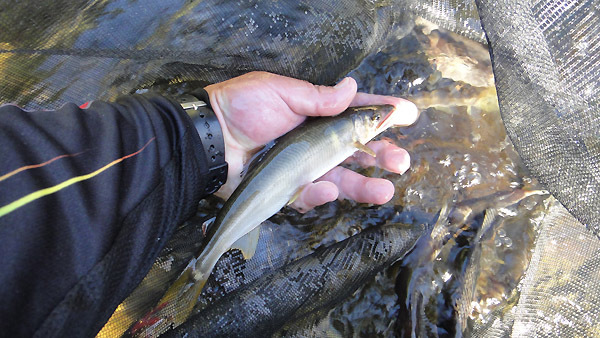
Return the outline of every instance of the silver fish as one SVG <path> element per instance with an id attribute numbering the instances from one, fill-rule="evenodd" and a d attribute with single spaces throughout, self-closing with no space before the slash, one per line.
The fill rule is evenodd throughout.
<path id="1" fill-rule="evenodd" d="M 282 137 L 260 159 L 248 172 L 240 184 L 224 205 L 206 234 L 205 244 L 198 257 L 193 259 L 178 279 L 167 291 L 158 304 L 141 322 L 152 322 L 152 334 L 159 334 L 184 322 L 190 314 L 206 282 L 219 258 L 241 237 L 257 228 L 264 221 L 273 215 L 297 197 L 302 187 L 314 181 L 342 162 L 359 149 L 374 154 L 365 144 L 389 127 L 399 124 L 401 113 L 392 105 L 374 106 L 352 107 L 337 116 L 316 118 L 306 122 Z M 241 248 L 245 255 L 254 248 Z M 133 334 L 142 333 L 136 329 Z"/>

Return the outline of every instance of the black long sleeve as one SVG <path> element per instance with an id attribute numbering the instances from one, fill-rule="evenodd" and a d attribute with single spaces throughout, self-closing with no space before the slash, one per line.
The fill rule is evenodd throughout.
<path id="1" fill-rule="evenodd" d="M 0 336 L 69 336 L 86 337 L 95 335 L 117 306 L 136 286 L 150 268 L 156 256 L 176 226 L 192 215 L 201 196 L 207 164 L 198 135 L 190 119 L 175 102 L 157 95 L 120 97 L 115 103 L 94 102 L 86 110 L 69 103 L 56 111 L 27 112 L 10 105 L 0 107 L 0 319 Z"/>

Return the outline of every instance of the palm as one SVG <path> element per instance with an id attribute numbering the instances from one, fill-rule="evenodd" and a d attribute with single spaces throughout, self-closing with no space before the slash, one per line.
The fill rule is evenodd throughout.
<path id="1" fill-rule="evenodd" d="M 271 87 L 270 83 L 251 78 L 246 82 L 233 83 L 222 89 L 221 101 L 226 103 L 220 105 L 226 123 L 237 146 L 250 152 L 272 140 L 281 136 L 302 122 L 306 117 L 295 113 L 281 97 L 279 93 Z"/>
<path id="2" fill-rule="evenodd" d="M 256 150 L 265 144 L 283 135 L 304 121 L 307 116 L 328 116 L 338 114 L 351 105 L 382 104 L 393 104 L 406 110 L 406 125 L 411 124 L 417 117 L 416 109 L 412 103 L 398 98 L 357 93 L 355 80 L 348 78 L 335 87 L 315 86 L 307 82 L 263 72 L 253 72 L 230 80 L 206 87 L 211 99 L 211 103 L 222 124 L 226 149 L 225 154 L 229 167 L 228 182 L 219 190 L 218 195 L 227 199 L 241 180 L 240 175 L 244 164 Z M 348 170 L 338 167 L 321 178 L 319 182 L 304 189 L 300 197 L 294 205 L 297 209 L 304 211 L 339 197 L 350 198 L 360 202 L 375 203 L 386 203 L 393 194 L 393 186 L 390 181 L 374 178 L 368 178 Z M 374 141 L 369 145 L 377 154 L 377 160 L 363 155 L 356 156 L 355 160 L 364 165 L 377 165 L 393 172 L 401 173 L 408 169 L 409 157 L 405 150 L 385 141 Z"/>

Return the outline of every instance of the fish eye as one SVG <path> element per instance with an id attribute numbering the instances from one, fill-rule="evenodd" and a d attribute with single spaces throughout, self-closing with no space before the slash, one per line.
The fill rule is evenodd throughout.
<path id="1" fill-rule="evenodd" d="M 377 122 L 378 121 L 381 119 L 381 115 L 379 114 L 375 114 L 373 117 L 373 121 Z"/>

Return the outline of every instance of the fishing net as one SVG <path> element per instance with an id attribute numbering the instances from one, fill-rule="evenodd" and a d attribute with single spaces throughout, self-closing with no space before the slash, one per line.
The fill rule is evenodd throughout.
<path id="1" fill-rule="evenodd" d="M 148 2 L 135 1 L 130 4 L 108 1 L 66 1 L 23 4 L 4 0 L 0 5 L 2 46 L 3 102 L 15 102 L 27 108 L 46 108 L 60 106 L 64 101 L 81 102 L 97 99 L 108 99 L 162 82 L 200 81 L 214 83 L 254 70 L 264 70 L 322 83 L 333 83 L 360 63 L 363 58 L 382 44 L 386 37 L 400 29 L 402 12 L 385 5 L 385 1 L 335 3 L 323 2 L 231 1 L 225 2 L 215 0 L 197 2 L 175 1 Z"/>
<path id="2" fill-rule="evenodd" d="M 600 204 L 600 152 L 598 102 L 600 68 L 598 3 L 594 1 L 470 1 L 466 0 L 398 1 L 193 1 L 172 0 L 166 1 L 106 1 L 0 2 L 0 103 L 15 103 L 30 109 L 52 109 L 66 102 L 82 103 L 150 89 L 173 95 L 257 69 L 331 85 L 344 76 L 354 76 L 362 91 L 409 97 L 423 110 L 416 125 L 383 135 L 411 151 L 413 169 L 401 178 L 372 168 L 363 173 L 392 179 L 398 191 L 393 201 L 383 206 L 356 205 L 345 200 L 320 207 L 303 216 L 285 209 L 261 225 L 256 255 L 247 261 L 234 249 L 220 259 L 188 322 L 165 335 L 384 336 L 596 336 L 598 331 Z M 201 202 L 197 215 L 179 227 L 145 278 L 123 304 L 127 315 L 111 320 L 100 335 L 155 335 L 148 313 L 202 245 L 202 223 L 215 214 L 222 202 L 211 198 Z"/>

